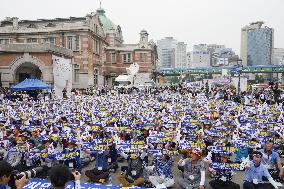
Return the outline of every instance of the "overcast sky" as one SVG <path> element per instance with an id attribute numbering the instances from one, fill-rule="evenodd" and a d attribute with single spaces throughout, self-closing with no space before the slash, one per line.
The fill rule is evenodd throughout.
<path id="1" fill-rule="evenodd" d="M 262 20 L 268 26 L 274 28 L 274 46 L 278 48 L 284 48 L 284 0 L 101 0 L 102 6 L 106 12 L 106 16 L 111 19 L 114 23 L 121 26 L 125 43 L 137 43 L 139 40 L 139 33 L 142 29 L 146 29 L 149 34 L 149 38 L 156 41 L 167 36 L 171 36 L 188 44 L 188 52 L 192 49 L 192 44 L 209 43 L 223 44 L 239 53 L 240 49 L 240 29 L 251 22 Z M 0 19 L 2 20 L 6 17 L 17 17 L 21 19 L 62 18 L 72 16 L 84 16 L 88 13 L 96 11 L 99 8 L 100 0 L 1 0 L 0 5 Z"/>

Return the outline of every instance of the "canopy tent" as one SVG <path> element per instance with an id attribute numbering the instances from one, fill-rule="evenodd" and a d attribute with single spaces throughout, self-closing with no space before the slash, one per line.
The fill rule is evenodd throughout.
<path id="1" fill-rule="evenodd" d="M 37 79 L 26 79 L 20 83 L 16 85 L 11 88 L 14 91 L 21 91 L 34 90 L 38 90 L 49 89 L 50 87 L 50 86 L 43 82 Z"/>
<path id="2" fill-rule="evenodd" d="M 131 82 L 133 78 L 134 77 L 132 77 L 129 75 L 119 75 L 116 79 L 115 77 L 115 81 L 120 82 L 127 82 L 127 81 Z"/>

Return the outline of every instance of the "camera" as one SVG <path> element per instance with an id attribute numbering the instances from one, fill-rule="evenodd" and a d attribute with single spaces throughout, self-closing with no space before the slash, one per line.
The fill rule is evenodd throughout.
<path id="1" fill-rule="evenodd" d="M 75 181 L 75 178 L 73 174 L 71 173 L 76 173 L 74 174 L 79 175 L 79 172 L 75 169 L 70 169 L 70 176 L 69 177 L 70 181 Z"/>
<path id="2" fill-rule="evenodd" d="M 42 171 L 43 171 L 43 168 L 42 167 L 38 167 L 24 172 L 19 172 L 16 170 L 13 171 L 10 177 L 10 180 L 8 184 L 11 188 L 12 189 L 16 189 L 15 182 L 17 180 L 21 179 L 22 177 L 26 177 L 24 178 L 28 179 L 36 177 L 36 175 Z"/>

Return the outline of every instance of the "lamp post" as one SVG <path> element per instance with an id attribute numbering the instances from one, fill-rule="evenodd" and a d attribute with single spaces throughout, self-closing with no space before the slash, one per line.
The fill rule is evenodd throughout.
<path id="1" fill-rule="evenodd" d="M 186 77 L 184 76 L 186 75 L 182 74 L 179 76 L 180 82 L 181 83 L 182 83 L 184 78 Z"/>
<path id="2" fill-rule="evenodd" d="M 239 99 L 240 97 L 240 89 L 241 91 L 240 86 L 240 78 L 242 71 L 243 65 L 242 64 L 242 60 L 240 59 L 238 60 L 237 61 L 237 65 L 238 79 L 238 95 L 237 93 L 238 97 Z"/>
<path id="3" fill-rule="evenodd" d="M 154 70 L 156 71 L 153 71 L 154 82 L 157 83 L 158 71 Z"/>

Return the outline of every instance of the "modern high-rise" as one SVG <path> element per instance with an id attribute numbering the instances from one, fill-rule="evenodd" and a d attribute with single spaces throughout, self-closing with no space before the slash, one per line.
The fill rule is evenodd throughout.
<path id="1" fill-rule="evenodd" d="M 186 49 L 187 45 L 183 42 L 178 42 L 177 45 L 177 52 L 176 50 L 177 61 L 175 63 L 175 68 L 187 68 L 187 60 Z"/>
<path id="2" fill-rule="evenodd" d="M 200 45 L 195 45 L 193 46 L 193 50 L 191 60 L 191 67 L 195 68 L 198 67 L 210 67 L 210 62 L 211 57 L 210 52 L 208 49 L 208 45 L 206 44 L 198 44 Z"/>
<path id="3" fill-rule="evenodd" d="M 264 22 L 260 21 L 258 22 L 250 23 L 250 25 L 243 27 L 241 31 L 241 57 L 243 65 L 253 66 L 258 65 L 271 65 L 272 63 L 272 57 L 274 42 L 274 31 L 273 29 L 266 26 L 263 27 Z"/>
<path id="4" fill-rule="evenodd" d="M 284 48 L 274 48 L 273 51 L 273 65 L 284 65 Z"/>
<path id="5" fill-rule="evenodd" d="M 192 52 L 188 52 L 186 53 L 187 59 L 187 66 L 188 68 L 192 67 L 191 64 L 191 60 Z"/>
<path id="6" fill-rule="evenodd" d="M 174 68 L 177 61 L 176 59 L 177 59 L 176 53 L 177 51 L 177 40 L 176 40 L 172 37 L 164 37 L 166 38 L 157 41 L 158 62 L 158 67 L 161 68 Z"/>

